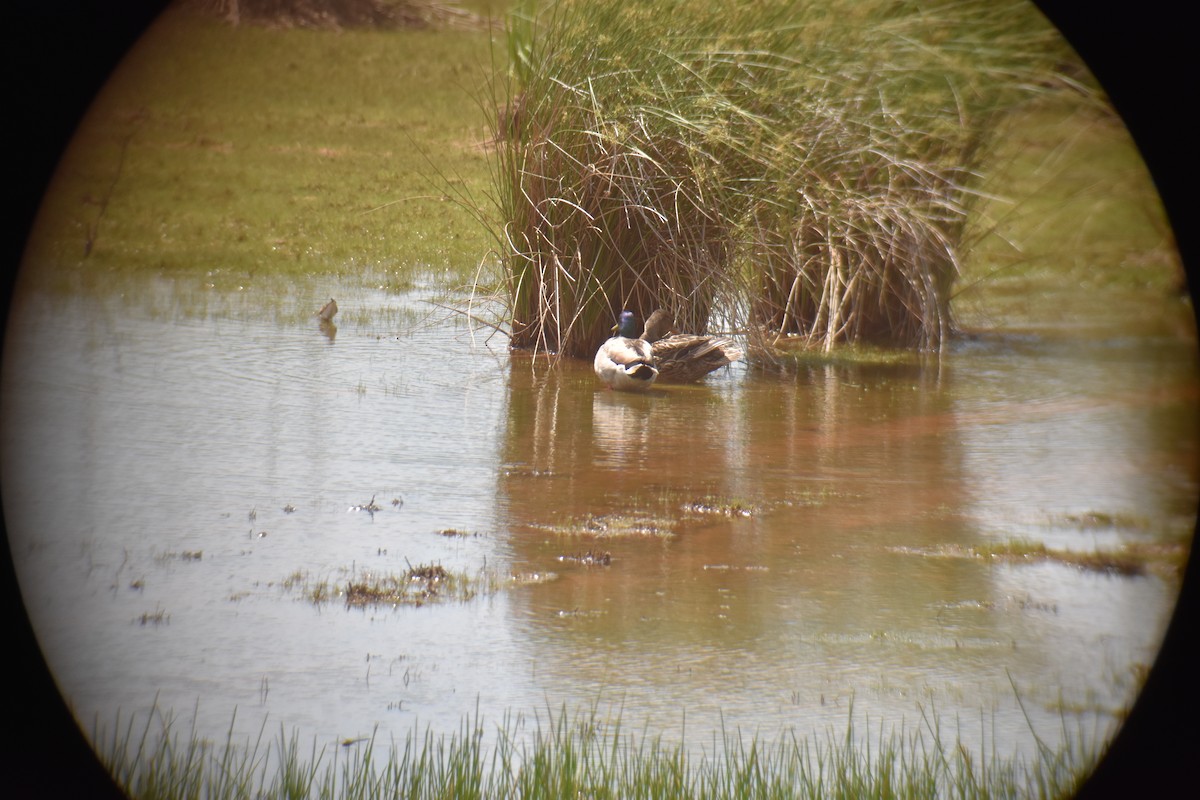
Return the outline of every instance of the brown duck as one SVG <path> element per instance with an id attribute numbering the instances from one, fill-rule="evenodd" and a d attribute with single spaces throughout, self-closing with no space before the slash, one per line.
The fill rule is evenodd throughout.
<path id="1" fill-rule="evenodd" d="M 675 321 L 667 311 L 660 309 L 652 313 L 645 323 L 642 339 L 650 344 L 659 380 L 669 382 L 690 382 L 699 380 L 711 372 L 741 359 L 744 353 L 728 338 L 709 335 L 678 333 Z"/>

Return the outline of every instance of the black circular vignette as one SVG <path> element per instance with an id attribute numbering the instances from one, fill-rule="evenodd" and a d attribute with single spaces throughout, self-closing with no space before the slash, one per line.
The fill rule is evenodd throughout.
<path id="1" fill-rule="evenodd" d="M 4 284 L 0 285 L 0 324 L 6 322 L 13 281 L 33 218 L 59 157 L 91 101 L 119 60 L 167 4 L 161 0 L 125 0 L 118 4 L 96 0 L 61 0 L 52 4 L 22 3 L 7 13 L 8 40 L 4 42 L 11 196 L 18 200 L 6 216 Z M 1061 0 L 1038 0 L 1037 4 L 1085 60 L 1111 98 L 1142 152 L 1171 220 L 1190 285 L 1195 286 L 1195 160 L 1189 107 L 1198 95 L 1191 26 L 1183 20 L 1187 6 L 1159 1 L 1109 8 Z M 1168 633 L 1143 690 L 1112 746 L 1080 796 L 1086 798 L 1159 796 L 1195 781 L 1191 759 L 1200 753 L 1200 706 L 1197 702 L 1196 619 L 1196 558 L 1193 552 Z M 0 748 L 6 797 L 120 797 L 59 694 L 38 647 L 17 587 L 5 529 L 2 551 L 10 698 L 6 746 Z"/>

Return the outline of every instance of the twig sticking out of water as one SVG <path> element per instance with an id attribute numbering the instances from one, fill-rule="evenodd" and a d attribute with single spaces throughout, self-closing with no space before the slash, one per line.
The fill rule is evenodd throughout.
<path id="1" fill-rule="evenodd" d="M 362 504 L 353 506 L 348 510 L 353 511 L 365 511 L 371 515 L 373 520 L 374 513 L 383 510 L 375 502 L 376 495 L 373 494 L 371 500 L 366 504 Z"/>

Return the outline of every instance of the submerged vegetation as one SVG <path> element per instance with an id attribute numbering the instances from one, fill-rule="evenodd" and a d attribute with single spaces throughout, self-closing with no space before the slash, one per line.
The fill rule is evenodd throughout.
<path id="1" fill-rule="evenodd" d="M 936 557 L 985 559 L 1007 563 L 1022 563 L 1051 562 L 1075 567 L 1087 571 L 1124 576 L 1137 576 L 1155 574 L 1165 577 L 1180 579 L 1186 565 L 1189 547 L 1182 543 L 1128 543 L 1112 549 L 1079 550 L 1047 547 L 1045 543 L 1020 539 L 1010 539 L 987 545 L 964 546 L 946 545 L 929 550 L 915 550 L 907 548 L 897 548 L 897 552 L 909 552 Z"/>
<path id="2" fill-rule="evenodd" d="M 723 326 L 746 330 L 760 355 L 788 340 L 821 345 L 868 342 L 938 349 L 951 330 L 951 288 L 972 242 L 972 211 L 1001 118 L 1032 98 L 1067 88 L 1077 102 L 1096 102 L 1099 94 L 1076 77 L 1084 73 L 1058 35 L 1028 2 L 847 3 L 828 0 L 810 3 L 574 2 L 566 0 L 539 8 L 524 3 L 509 27 L 509 81 L 497 80 L 495 179 L 512 340 L 514 346 L 583 357 L 593 351 L 622 307 L 644 317 L 656 307 L 671 308 L 684 331 Z"/>
<path id="3" fill-rule="evenodd" d="M 337 275 L 397 292 L 426 274 L 455 268 L 468 276 L 488 247 L 488 234 L 450 193 L 482 194 L 486 190 L 485 117 L 472 98 L 482 80 L 489 33 L 482 28 L 290 30 L 246 24 L 235 26 L 186 2 L 166 10 L 123 61 L 95 101 L 60 162 L 30 238 L 22 276 L 68 285 L 110 282 L 115 275 L 146 274 L 182 280 L 212 293 L 254 293 L 260 305 L 310 275 Z"/>
<path id="4" fill-rule="evenodd" d="M 475 572 L 448 570 L 440 564 L 420 564 L 400 573 L 363 571 L 341 582 L 313 578 L 299 569 L 279 583 L 285 591 L 301 593 L 312 604 L 321 605 L 337 600 L 344 602 L 348 608 L 374 606 L 404 606 L 419 607 L 432 603 L 456 601 L 463 602 L 510 587 L 544 582 L 553 578 L 552 573 L 524 573 L 503 575 L 493 570 L 481 569 Z"/>
<path id="5" fill-rule="evenodd" d="M 1001 542 L 991 546 L 976 546 L 969 548 L 970 554 L 975 557 L 1004 561 L 1023 562 L 1051 561 L 1090 571 L 1117 575 L 1134 576 L 1155 573 L 1180 578 L 1186 564 L 1188 549 L 1183 543 L 1128 543 L 1113 549 L 1098 549 L 1083 551 L 1047 547 L 1044 543 L 1018 539 Z"/>
<path id="6" fill-rule="evenodd" d="M 1079 789 L 1100 755 L 1090 737 L 1063 729 L 1063 744 L 1053 747 L 1041 741 L 1034 759 L 985 751 L 975 754 L 958 738 L 946 739 L 937 718 L 923 712 L 920 727 L 857 732 L 852 707 L 846 729 L 803 738 L 792 732 L 772 741 L 724 729 L 714 736 L 712 746 L 697 753 L 647 732 L 633 734 L 593 710 L 572 715 L 564 709 L 528 723 L 523 717 L 507 718 L 493 729 L 478 718 L 464 719 L 457 734 L 441 737 L 414 727 L 401 743 L 386 747 L 371 737 L 347 739 L 339 747 L 302 749 L 297 735 L 281 731 L 275 741 L 234 742 L 232 727 L 223 744 L 178 734 L 172 718 L 153 711 L 140 729 L 117 721 L 111 740 L 100 730 L 94 735 L 98 754 L 120 786 L 134 798 L 343 798 L 374 797 L 445 798 L 706 798 L 1056 798 L 1069 796 Z"/>

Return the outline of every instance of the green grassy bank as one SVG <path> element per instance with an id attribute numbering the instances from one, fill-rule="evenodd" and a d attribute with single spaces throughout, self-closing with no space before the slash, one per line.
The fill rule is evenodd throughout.
<path id="1" fill-rule="evenodd" d="M 128 57 L 93 106 L 61 163 L 30 241 L 25 270 L 44 285 L 104 285 L 114 276 L 160 275 L 193 279 L 215 290 L 270 288 L 271 283 L 332 275 L 400 290 L 432 272 L 445 284 L 470 284 L 479 269 L 480 289 L 504 295 L 502 275 L 491 252 L 498 244 L 481 217 L 496 219 L 494 150 L 488 145 L 495 90 L 508 62 L 503 31 L 481 29 L 309 30 L 230 25 L 186 7 L 167 11 Z M 1007 317 L 1060 316 L 1064 303 L 1105 302 L 1136 320 L 1180 291 L 1181 268 L 1154 189 L 1124 128 L 1112 113 L 1059 90 L 1007 118 L 996 138 L 959 267 L 952 300 L 956 319 L 969 326 L 1002 325 Z M 501 15 L 507 3 L 465 4 L 482 15 Z"/>
<path id="2" fill-rule="evenodd" d="M 479 90 L 490 67 L 487 29 L 284 30 L 252 25 L 232 27 L 214 15 L 183 7 L 168 10 L 127 56 L 89 112 L 61 162 L 32 237 L 26 263 L 39 272 L 93 277 L 114 274 L 208 275 L 217 289 L 265 274 L 275 276 L 389 271 L 402 278 L 415 271 L 453 269 L 468 274 L 488 247 L 487 233 L 458 199 L 472 196 L 481 205 L 487 180 L 484 115 Z"/>

